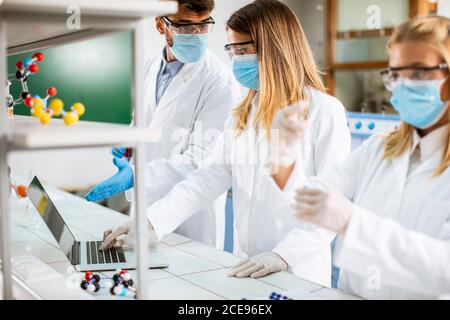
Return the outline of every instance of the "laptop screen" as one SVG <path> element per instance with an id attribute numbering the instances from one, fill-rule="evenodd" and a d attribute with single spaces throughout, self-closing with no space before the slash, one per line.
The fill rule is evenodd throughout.
<path id="1" fill-rule="evenodd" d="M 27 193 L 28 197 L 31 201 L 47 225 L 49 229 L 70 261 L 72 261 L 72 248 L 76 241 L 75 238 L 61 216 L 37 177 L 34 178 L 29 187 Z"/>

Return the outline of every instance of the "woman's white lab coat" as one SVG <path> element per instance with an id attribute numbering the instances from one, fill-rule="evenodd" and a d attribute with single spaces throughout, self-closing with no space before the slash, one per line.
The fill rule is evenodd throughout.
<path id="1" fill-rule="evenodd" d="M 393 160 L 382 160 L 384 149 L 384 138 L 377 136 L 370 139 L 359 148 L 341 165 L 315 178 L 309 180 L 310 185 L 330 185 L 338 190 L 355 204 L 351 220 L 345 235 L 338 242 L 336 250 L 336 263 L 341 269 L 339 288 L 366 298 L 377 299 L 399 299 L 436 298 L 440 295 L 450 292 L 450 168 L 441 175 L 433 178 L 434 172 L 443 158 L 444 145 L 449 135 L 447 126 L 425 137 L 427 143 L 420 143 L 421 152 L 431 153 L 408 175 L 411 157 L 411 152 Z M 434 143 L 440 143 L 435 152 L 428 151 Z M 415 132 L 414 146 L 420 142 L 419 136 Z"/>
<path id="2" fill-rule="evenodd" d="M 176 185 L 165 198 L 157 202 L 147 210 L 147 216 L 159 237 L 173 231 L 184 221 L 201 209 L 206 207 L 231 186 L 233 191 L 235 254 L 245 257 L 273 250 L 278 243 L 293 229 L 291 225 L 283 224 L 277 217 L 277 212 L 290 210 L 290 194 L 296 182 L 292 178 L 285 190 L 281 191 L 267 170 L 268 144 L 264 130 L 255 130 L 252 124 L 257 102 L 254 102 L 247 129 L 237 136 L 234 127 L 234 118 L 228 121 L 224 132 L 217 142 L 215 148 L 215 153 L 202 168 L 188 176 L 187 180 Z M 308 125 L 311 129 L 304 152 L 304 167 L 313 174 L 345 158 L 350 151 L 350 137 L 344 108 L 338 100 L 316 90 L 309 90 L 311 95 L 310 111 Z M 307 279 L 329 285 L 331 276 L 330 242 L 333 235 L 325 230 L 307 224 L 300 226 L 303 237 L 302 242 L 295 245 L 305 254 L 296 257 L 303 261 L 293 261 L 294 264 L 301 263 L 308 266 L 300 276 Z"/>
<path id="3" fill-rule="evenodd" d="M 177 183 L 185 179 L 188 174 L 196 170 L 201 162 L 207 157 L 207 153 L 223 129 L 226 119 L 231 111 L 239 102 L 244 94 L 236 81 L 230 69 L 212 53 L 207 51 L 199 62 L 184 65 L 168 86 L 158 105 L 156 103 L 156 93 L 157 77 L 163 59 L 162 50 L 146 65 L 145 76 L 145 95 L 146 99 L 145 122 L 148 127 L 161 133 L 161 139 L 148 145 L 147 149 L 148 153 L 146 171 L 147 200 L 149 204 L 165 196 L 173 187 Z M 225 193 L 213 204 L 205 208 L 178 228 L 177 232 L 192 239 L 223 248 L 225 221 Z M 132 198 L 132 192 L 127 192 L 128 198 Z"/>

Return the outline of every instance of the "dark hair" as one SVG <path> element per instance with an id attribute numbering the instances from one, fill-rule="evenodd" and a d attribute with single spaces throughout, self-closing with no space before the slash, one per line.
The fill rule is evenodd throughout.
<path id="1" fill-rule="evenodd" d="M 212 11 L 215 7 L 215 1 L 213 0 L 178 0 L 179 6 L 183 6 L 189 10 L 194 11 L 198 13 L 202 13 L 206 11 Z"/>

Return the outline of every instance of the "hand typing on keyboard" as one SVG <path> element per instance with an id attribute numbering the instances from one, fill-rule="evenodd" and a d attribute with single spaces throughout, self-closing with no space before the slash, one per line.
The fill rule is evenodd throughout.
<path id="1" fill-rule="evenodd" d="M 118 246 L 103 250 L 100 249 L 102 242 L 100 241 L 90 241 L 86 247 L 87 259 L 87 264 L 95 264 L 124 263 L 126 262 L 126 258 L 122 247 Z"/>
<path id="2" fill-rule="evenodd" d="M 134 226 L 134 219 L 129 219 L 124 223 L 117 226 L 114 230 L 110 229 L 105 230 L 104 235 L 104 240 L 99 250 L 103 250 L 117 246 L 117 245 L 125 247 L 133 247 L 136 234 Z M 148 229 L 147 227 L 150 245 L 155 245 L 157 241 L 157 237 L 149 222 Z"/>

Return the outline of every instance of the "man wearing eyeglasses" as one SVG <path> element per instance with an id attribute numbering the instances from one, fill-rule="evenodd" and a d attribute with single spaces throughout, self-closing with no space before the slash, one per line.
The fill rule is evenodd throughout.
<path id="1" fill-rule="evenodd" d="M 166 39 L 166 46 L 146 65 L 146 109 L 145 120 L 149 128 L 161 131 L 163 137 L 156 143 L 150 143 L 148 149 L 147 182 L 148 205 L 165 196 L 177 182 L 184 180 L 188 174 L 198 169 L 200 162 L 205 159 L 217 136 L 223 129 L 224 123 L 230 110 L 236 106 L 242 96 L 240 88 L 236 82 L 230 69 L 208 50 L 208 39 L 215 23 L 211 15 L 215 5 L 214 0 L 179 0 L 179 11 L 175 15 L 156 18 L 156 29 Z M 223 233 L 216 234 L 216 230 L 224 230 L 225 195 L 213 205 L 186 221 L 176 232 L 189 238 L 223 248 Z M 131 189 L 134 183 L 133 172 L 127 160 L 128 154 L 126 148 L 115 148 L 113 152 L 115 164 L 119 170 L 116 175 L 96 186 L 85 198 L 90 201 L 100 201 Z M 106 230 L 105 235 L 116 231 Z"/>

